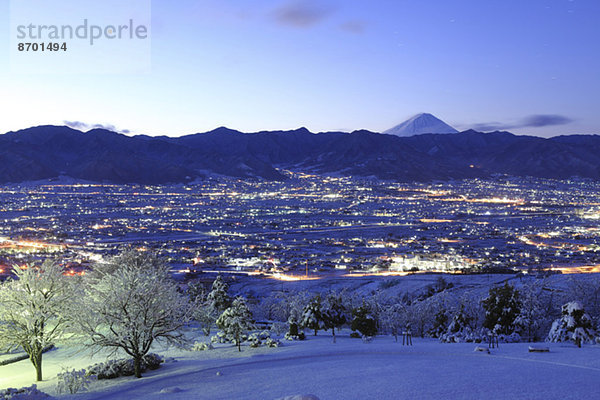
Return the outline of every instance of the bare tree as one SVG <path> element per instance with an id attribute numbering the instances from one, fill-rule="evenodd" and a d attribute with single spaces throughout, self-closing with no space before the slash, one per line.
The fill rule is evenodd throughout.
<path id="1" fill-rule="evenodd" d="M 7 281 L 0 285 L 0 348 L 12 349 L 21 348 L 27 353 L 36 370 L 36 381 L 42 381 L 42 355 L 45 348 L 55 343 L 64 333 L 65 323 L 64 312 L 65 306 L 70 299 L 69 283 L 63 274 L 61 266 L 47 259 L 40 267 L 28 266 L 22 269 L 17 267 L 13 268 L 14 278 Z"/>
<path id="2" fill-rule="evenodd" d="M 89 345 L 97 349 L 108 348 L 116 352 L 120 349 L 133 358 L 136 377 L 140 378 L 142 359 L 148 353 L 155 341 L 163 341 L 169 344 L 180 344 L 186 341 L 180 330 L 189 322 L 196 308 L 195 303 L 190 303 L 186 296 L 180 293 L 175 282 L 170 278 L 167 265 L 153 255 L 129 251 L 114 258 L 107 264 L 98 266 L 83 287 L 83 295 L 78 307 L 72 315 L 81 334 L 89 338 Z"/>

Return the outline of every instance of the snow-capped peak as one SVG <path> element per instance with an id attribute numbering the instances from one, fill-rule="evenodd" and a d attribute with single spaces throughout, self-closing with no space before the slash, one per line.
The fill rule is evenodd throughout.
<path id="1" fill-rule="evenodd" d="M 428 113 L 421 113 L 394 127 L 382 133 L 400 136 L 411 136 L 420 134 L 431 133 L 438 134 L 457 133 L 458 131 L 433 115 Z"/>

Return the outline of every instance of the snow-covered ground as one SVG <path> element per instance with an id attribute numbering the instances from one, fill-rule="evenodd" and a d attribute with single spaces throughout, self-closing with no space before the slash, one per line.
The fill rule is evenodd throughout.
<path id="1" fill-rule="evenodd" d="M 474 351 L 475 343 L 443 344 L 431 339 L 415 339 L 412 347 L 404 346 L 385 336 L 375 338 L 370 344 L 349 337 L 345 330 L 334 345 L 327 333 L 320 332 L 318 337 L 310 336 L 304 342 L 285 342 L 283 347 L 254 349 L 244 346 L 241 353 L 230 345 L 203 352 L 172 350 L 158 353 L 175 358 L 157 370 L 146 373 L 142 379 L 128 378 L 97 382 L 85 393 L 64 397 L 84 400 L 101 399 L 274 399 L 297 394 L 312 394 L 321 399 L 572 399 L 595 398 L 600 392 L 600 346 L 584 346 L 581 350 L 570 344 L 542 344 L 550 347 L 550 353 L 528 353 L 528 343 L 502 344 L 488 354 Z M 98 355 L 93 358 L 73 347 L 65 347 L 45 354 L 44 381 L 37 387 L 55 396 L 56 374 L 65 366 L 81 368 L 103 359 Z M 33 383 L 34 370 L 28 360 L 0 368 L 0 388 L 28 386 Z"/>

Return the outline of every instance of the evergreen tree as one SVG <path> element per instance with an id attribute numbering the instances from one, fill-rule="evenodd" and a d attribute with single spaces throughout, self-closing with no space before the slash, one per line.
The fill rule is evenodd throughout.
<path id="1" fill-rule="evenodd" d="M 189 297 L 191 302 L 203 302 L 206 300 L 207 294 L 205 289 L 203 285 L 200 281 L 193 281 L 188 284 L 188 288 L 187 293 Z"/>
<path id="2" fill-rule="evenodd" d="M 521 303 L 518 291 L 506 282 L 504 286 L 490 288 L 488 297 L 483 300 L 482 304 L 486 312 L 484 323 L 484 327 L 489 329 L 499 334 L 504 334 L 508 335 L 514 332 L 515 328 L 515 320 L 520 313 L 521 309 Z"/>
<path id="3" fill-rule="evenodd" d="M 370 310 L 363 301 L 363 303 L 361 306 L 354 310 L 353 311 L 353 319 L 351 325 L 351 330 L 360 332 L 363 336 L 370 337 L 377 335 L 377 324 L 375 319 L 372 315 Z"/>
<path id="4" fill-rule="evenodd" d="M 327 297 L 325 302 L 324 309 L 322 315 L 324 322 L 325 329 L 331 329 L 334 343 L 336 342 L 336 337 L 335 332 L 336 328 L 340 329 L 339 328 L 346 323 L 346 313 L 341 296 L 334 293 L 330 293 Z"/>
<path id="5" fill-rule="evenodd" d="M 301 318 L 300 325 L 306 328 L 314 330 L 314 335 L 316 336 L 319 329 L 321 329 L 324 325 L 324 320 L 322 312 L 321 299 L 320 295 L 317 295 L 304 307 Z"/>
<path id="6" fill-rule="evenodd" d="M 439 308 L 437 312 L 436 312 L 434 316 L 433 325 L 429 331 L 429 334 L 431 337 L 438 338 L 446 331 L 448 324 L 448 316 L 445 309 Z"/>
<path id="7" fill-rule="evenodd" d="M 230 296 L 228 294 L 228 285 L 224 281 L 221 275 L 218 275 L 213 282 L 211 290 L 207 296 L 207 300 L 212 308 L 219 313 L 221 313 L 227 309 L 232 304 Z"/>
<path id="8" fill-rule="evenodd" d="M 216 321 L 217 326 L 223 331 L 228 339 L 234 341 L 240 352 L 242 338 L 248 331 L 254 327 L 254 323 L 251 312 L 246 304 L 245 298 L 237 297 L 229 308 L 226 309 Z"/>
<path id="9" fill-rule="evenodd" d="M 583 342 L 593 342 L 595 334 L 593 328 L 591 318 L 586 314 L 582 304 L 576 301 L 572 301 L 562 306 L 562 316 L 553 323 L 547 340 L 551 342 L 562 342 L 572 340 L 580 347 Z"/>

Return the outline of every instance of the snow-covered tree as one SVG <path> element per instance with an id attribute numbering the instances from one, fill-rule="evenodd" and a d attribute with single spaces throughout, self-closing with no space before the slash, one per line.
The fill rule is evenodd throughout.
<path id="1" fill-rule="evenodd" d="M 486 311 L 484 323 L 484 327 L 499 334 L 511 334 L 515 328 L 515 321 L 521 310 L 521 303 L 518 291 L 506 282 L 504 286 L 492 287 L 489 291 L 489 296 L 482 301 L 483 306 Z"/>
<path id="2" fill-rule="evenodd" d="M 197 305 L 194 312 L 193 319 L 199 323 L 203 332 L 206 336 L 210 335 L 211 329 L 216 322 L 218 315 L 217 311 L 213 307 L 209 302 L 205 301 L 201 303 L 196 303 Z"/>
<path id="3" fill-rule="evenodd" d="M 351 330 L 360 332 L 363 336 L 370 337 L 377 335 L 377 324 L 375 318 L 372 316 L 370 308 L 364 303 L 352 312 L 353 318 L 351 324 Z"/>
<path id="4" fill-rule="evenodd" d="M 322 315 L 324 322 L 325 329 L 331 329 L 334 343 L 336 342 L 335 330 L 338 329 L 346 323 L 346 313 L 341 296 L 335 293 L 329 293 L 327 296 L 323 305 L 323 310 Z"/>
<path id="5" fill-rule="evenodd" d="M 321 298 L 320 295 L 317 295 L 304 307 L 300 322 L 300 325 L 308 329 L 314 330 L 314 335 L 316 336 L 319 329 L 324 328 L 324 320 L 322 312 Z"/>
<path id="6" fill-rule="evenodd" d="M 434 315 L 431 328 L 429 329 L 428 333 L 431 337 L 438 338 L 446 331 L 448 324 L 448 316 L 446 310 L 443 308 L 438 308 Z"/>
<path id="7" fill-rule="evenodd" d="M 539 337 L 538 333 L 543 323 L 545 317 L 540 298 L 542 289 L 536 285 L 529 285 L 523 287 L 520 291 L 521 308 L 519 313 L 514 322 L 517 332 L 523 337 L 527 337 L 529 341 L 537 341 Z"/>
<path id="8" fill-rule="evenodd" d="M 600 319 L 600 278 L 593 276 L 588 276 L 591 274 L 582 274 L 582 276 L 573 276 L 569 278 L 569 283 L 567 293 L 568 299 L 576 299 L 580 302 L 592 319 Z"/>
<path id="9" fill-rule="evenodd" d="M 112 258 L 108 264 L 98 264 L 87 279 L 73 317 L 80 333 L 89 340 L 88 344 L 93 347 L 111 349 L 115 352 L 121 350 L 133 358 L 136 377 L 141 377 L 141 362 L 155 341 L 163 341 L 169 344 L 182 344 L 185 340 L 180 330 L 189 322 L 195 310 L 195 305 L 190 303 L 187 297 L 178 291 L 176 283 L 169 277 L 169 267 L 152 254 L 129 251 Z"/>
<path id="10" fill-rule="evenodd" d="M 13 267 L 14 278 L 9 279 L 0 285 L 0 348 L 10 349 L 21 348 L 26 352 L 35 368 L 37 381 L 42 381 L 42 355 L 44 348 L 55 343 L 64 334 L 65 322 L 65 306 L 67 302 L 72 301 L 69 283 L 63 273 L 62 269 L 58 264 L 51 261 L 46 261 L 40 266 L 28 266 L 24 269 Z"/>
<path id="11" fill-rule="evenodd" d="M 252 329 L 254 325 L 252 315 L 243 297 L 236 297 L 230 307 L 226 309 L 216 321 L 217 325 L 223 332 L 228 339 L 234 341 L 240 352 L 241 350 L 241 346 L 242 336 L 246 334 L 248 330 Z"/>
<path id="12" fill-rule="evenodd" d="M 581 343 L 594 341 L 594 332 L 591 319 L 584 309 L 581 303 L 576 301 L 572 301 L 562 306 L 562 317 L 554 322 L 548 336 L 547 340 L 551 342 L 556 342 L 573 341 L 581 348 Z"/>
<path id="13" fill-rule="evenodd" d="M 206 290 L 203 284 L 199 281 L 191 281 L 188 285 L 187 293 L 190 299 L 190 301 L 195 302 L 199 301 L 200 302 L 205 302 L 207 295 Z"/>
<path id="14" fill-rule="evenodd" d="M 228 293 L 228 285 L 224 281 L 221 275 L 218 275 L 213 282 L 211 290 L 207 296 L 207 300 L 210 304 L 216 311 L 220 313 L 227 309 L 231 304 L 231 299 Z"/>
<path id="15" fill-rule="evenodd" d="M 396 342 L 398 341 L 398 337 L 406 325 L 407 318 L 406 317 L 406 311 L 404 306 L 398 303 L 388 304 L 382 311 L 381 316 L 381 326 L 394 336 Z"/>

